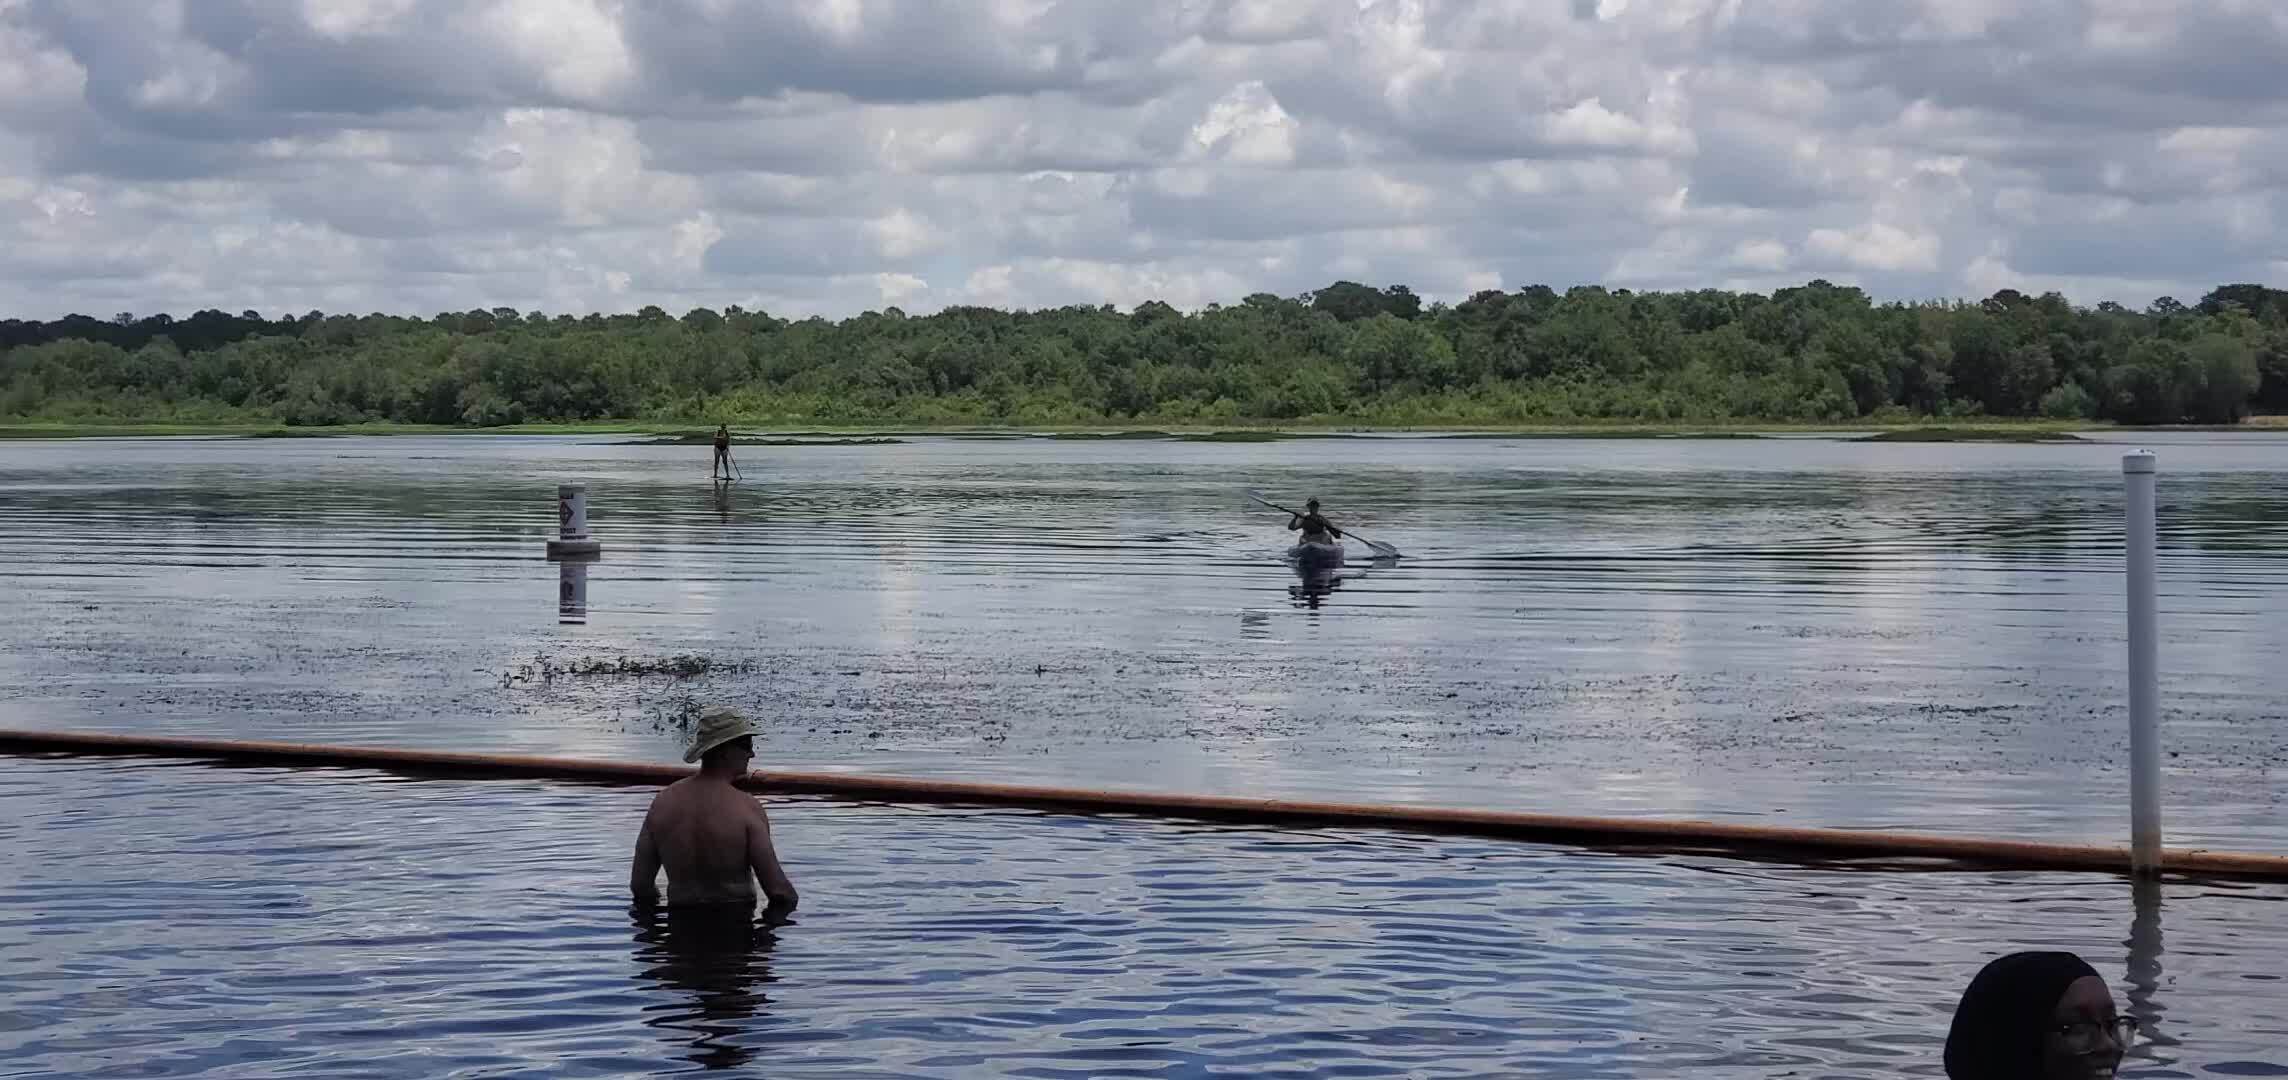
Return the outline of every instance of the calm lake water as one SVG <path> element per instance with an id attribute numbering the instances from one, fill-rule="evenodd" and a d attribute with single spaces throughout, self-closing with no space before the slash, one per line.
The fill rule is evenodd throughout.
<path id="1" fill-rule="evenodd" d="M 2120 456 L 2130 445 L 1918 445 L 1786 440 L 1329 439 L 1257 444 L 928 437 L 888 446 L 739 447 L 745 481 L 720 495 L 706 477 L 707 448 L 626 445 L 624 437 L 0 442 L 0 725 L 301 739 L 672 761 L 692 702 L 726 698 L 770 718 L 758 765 L 1092 785 L 2115 839 L 2127 831 Z M 2149 434 L 2161 459 L 2168 827 L 2180 841 L 2288 851 L 2288 436 Z M 1320 495 L 1332 516 L 1408 553 L 1394 566 L 1355 564 L 1323 590 L 1283 565 L 1284 519 L 1243 499 L 1250 486 L 1285 501 Z M 560 622 L 561 567 L 544 561 L 558 481 L 587 482 L 604 561 L 586 569 L 586 622 Z M 698 678 L 544 675 L 558 666 L 689 656 L 724 666 Z"/>
<path id="2" fill-rule="evenodd" d="M 1864 445 L 1832 440 L 1338 439 L 1257 444 L 933 438 L 892 445 L 740 448 L 746 482 L 715 490 L 702 448 L 622 445 L 616 438 L 457 438 L 0 442 L 0 726 L 295 739 L 673 761 L 692 704 L 729 699 L 769 719 L 759 765 L 1257 795 L 1291 795 L 2116 840 L 2126 831 L 2119 446 Z M 2037 946 L 2081 951 L 2155 1030 L 2128 1076 L 2288 1076 L 2287 886 L 2130 885 L 2093 875 L 1845 872 L 1362 832 L 1283 831 L 810 800 L 773 801 L 782 851 L 806 898 L 798 923 L 760 936 L 646 922 L 623 908 L 626 849 L 647 791 L 538 783 L 406 781 L 368 772 L 8 757 L 0 771 L 0 1076 L 625 1077 L 728 1067 L 773 1076 L 1930 1076 L 1959 991 L 1992 955 Z M 2288 437 L 2160 435 L 2168 829 L 2177 843 L 2287 851 Z M 1283 520 L 1243 499 L 1250 487 L 1327 510 L 1408 557 L 1307 583 L 1282 563 Z M 558 481 L 587 482 L 604 560 L 585 568 L 585 616 L 565 621 L 567 569 L 543 560 Z M 709 664 L 699 676 L 563 673 L 686 657 Z"/>
<path id="3" fill-rule="evenodd" d="M 2136 1050 L 2125 1077 L 2288 1076 L 2285 889 L 2170 884 L 2138 900 L 2124 881 L 2082 874 L 1834 872 L 1685 857 L 1625 856 L 1360 831 L 1266 830 L 800 800 L 774 802 L 775 831 L 805 899 L 795 924 L 757 935 L 635 919 L 622 902 L 626 847 L 649 791 L 522 782 L 404 781 L 361 771 L 225 769 L 185 764 L 12 759 L 0 772 L 0 1073 L 17 1080 L 107 1077 L 527 1078 L 649 1076 L 723 1069 L 770 1077 L 1186 1076 L 1883 1078 L 1934 1075 L 1953 1002 L 1983 961 L 2010 947 L 2064 947 L 2088 957 L 2155 1037 Z"/>

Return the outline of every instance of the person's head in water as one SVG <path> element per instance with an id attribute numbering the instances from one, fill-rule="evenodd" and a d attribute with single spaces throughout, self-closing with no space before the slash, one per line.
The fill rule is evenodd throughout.
<path id="1" fill-rule="evenodd" d="M 700 761 L 703 769 L 716 772 L 745 773 L 754 756 L 752 736 L 743 736 L 711 748 Z"/>
<path id="2" fill-rule="evenodd" d="M 1306 511 L 1312 513 L 1317 513 L 1320 508 L 1320 501 L 1315 498 L 1311 498 L 1306 503 Z"/>
<path id="3" fill-rule="evenodd" d="M 1944 1063 L 1949 1080 L 2096 1080 L 2113 1076 L 2135 1031 L 2133 1019 L 2118 1017 L 2107 982 L 2079 957 L 2067 952 L 2019 952 L 1992 961 L 1973 980 L 1958 1005 L 1945 1046 Z"/>
<path id="4" fill-rule="evenodd" d="M 686 762 L 698 762 L 704 772 L 718 774 L 744 774 L 753 759 L 754 724 L 736 710 L 720 706 L 707 709 L 701 716 L 694 732 L 692 746 L 685 756 Z"/>

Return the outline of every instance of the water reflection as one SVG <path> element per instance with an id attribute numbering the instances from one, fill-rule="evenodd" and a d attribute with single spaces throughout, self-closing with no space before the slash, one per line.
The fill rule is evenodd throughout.
<path id="1" fill-rule="evenodd" d="M 122 1075 L 97 1054 L 134 1054 L 148 1075 L 307 1076 L 433 1077 L 730 1075 L 1001 1076 L 1501 1076 L 1879 1080 L 1934 1076 L 1948 1017 L 1978 967 L 2016 948 L 2057 948 L 2089 958 L 2147 1023 L 2165 997 L 2169 1044 L 2141 1046 L 2124 1076 L 2285 1076 L 2287 890 L 2277 885 L 2170 882 L 2167 957 L 2159 952 L 2158 889 L 2137 894 L 2094 876 L 1934 867 L 1856 872 L 1690 855 L 1631 856 L 1494 840 L 1327 829 L 1292 830 L 806 799 L 786 806 L 805 889 L 834 907 L 782 942 L 742 917 L 698 925 L 597 897 L 602 877 L 626 866 L 626 832 L 650 794 L 635 788 L 368 776 L 352 770 L 243 770 L 179 763 L 17 757 L 0 768 L 0 1034 L 12 1077 Z M 428 919 L 440 879 L 457 893 L 452 918 Z M 217 888 L 215 866 L 259 872 Z"/>
<path id="2" fill-rule="evenodd" d="M 1311 568 L 1299 565 L 1295 569 L 1299 582 L 1289 587 L 1289 593 L 1302 606 L 1314 610 L 1320 607 L 1322 599 L 1340 587 L 1343 578 L 1340 570 Z"/>
<path id="3" fill-rule="evenodd" d="M 598 756 L 655 756 L 657 732 L 606 718 L 640 712 L 657 681 L 584 679 L 510 685 L 479 666 L 564 649 L 572 660 L 706 656 L 740 663 L 690 687 L 794 711 L 834 704 L 839 722 L 791 729 L 773 759 L 804 768 L 868 759 L 870 770 L 1085 786 L 1239 784 L 1261 796 L 1374 798 L 1617 813 L 1786 815 L 1799 822 L 2112 840 L 2083 807 L 2122 804 L 2118 447 L 1889 447 L 1815 440 L 1384 440 L 1329 487 L 1326 444 L 935 439 L 779 455 L 769 485 L 695 487 L 690 450 L 584 438 L 458 437 L 9 444 L 0 470 L 0 720 L 16 724 L 452 747 L 553 746 L 575 731 Z M 2268 706 L 2288 696 L 2288 438 L 2260 437 L 2173 447 L 2165 461 L 2162 569 L 2172 712 L 2171 774 L 2210 792 L 2171 819 L 2188 843 L 2277 850 L 2288 838 L 2271 779 L 2285 760 Z M 1354 561 L 1339 578 L 1275 573 L 1276 524 L 1233 504 L 1242 481 L 1319 490 L 1361 528 L 1419 553 L 1391 572 Z M 604 626 L 580 624 L 579 567 L 559 568 L 561 627 L 539 634 L 532 555 L 557 524 L 536 492 L 583 476 L 622 585 Z M 986 696 L 1022 753 L 960 754 Z M 1270 621 L 1202 627 L 1199 614 L 1258 608 Z M 1343 717 L 1267 740 L 1299 712 Z"/>
<path id="4" fill-rule="evenodd" d="M 1311 567 L 1298 562 L 1291 565 L 1298 579 L 1297 583 L 1289 587 L 1289 593 L 1300 605 L 1309 609 L 1320 608 L 1322 599 L 1341 588 L 1344 582 L 1367 577 L 1369 572 L 1353 563 L 1343 567 Z M 1397 567 L 1399 559 L 1391 557 L 1376 557 L 1364 564 L 1374 569 L 1385 570 Z"/>
<path id="5" fill-rule="evenodd" d="M 559 590 L 559 624 L 584 625 L 587 620 L 589 560 L 565 560 L 560 563 Z"/>
<path id="6" fill-rule="evenodd" d="M 735 1040 L 771 1001 L 759 988 L 773 980 L 767 957 L 776 940 L 774 923 L 757 922 L 751 909 L 735 907 L 723 910 L 634 906 L 630 908 L 637 979 L 670 993 L 668 1003 L 647 1007 L 646 1025 L 669 1035 L 670 1045 L 685 1050 L 684 1059 L 710 1069 L 735 1068 L 749 1063 L 755 1052 Z"/>
<path id="7" fill-rule="evenodd" d="M 2131 884 L 2134 914 L 2127 943 L 2128 951 L 2126 975 L 2128 986 L 2126 1013 L 2139 1021 L 2141 1042 L 2148 1042 L 2153 1051 L 2178 1045 L 2159 1025 L 2167 1008 L 2156 999 L 2162 975 L 2163 935 L 2161 915 L 2163 896 L 2161 883 L 2157 879 L 2139 878 Z M 2163 1064 L 2173 1062 L 2174 1055 L 2155 1053 L 2155 1059 Z"/>

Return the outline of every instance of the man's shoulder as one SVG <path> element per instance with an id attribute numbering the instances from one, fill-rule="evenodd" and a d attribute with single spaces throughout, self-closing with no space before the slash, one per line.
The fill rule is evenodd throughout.
<path id="1" fill-rule="evenodd" d="M 677 780 L 661 793 L 663 798 L 672 793 L 681 801 L 690 801 L 699 806 L 759 807 L 758 801 L 751 795 L 734 784 L 712 781 L 700 775 Z"/>

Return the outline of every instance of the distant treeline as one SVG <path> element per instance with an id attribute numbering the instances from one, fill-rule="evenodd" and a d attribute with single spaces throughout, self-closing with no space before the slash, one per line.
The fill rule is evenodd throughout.
<path id="1" fill-rule="evenodd" d="M 1106 305 L 1017 312 L 966 306 L 915 318 L 893 308 L 841 320 L 789 320 L 739 309 L 555 317 L 500 308 L 419 317 L 324 315 L 264 319 L 257 312 L 0 322 L 0 419 L 72 421 L 496 424 L 612 420 L 784 423 L 1014 423 L 1264 421 L 1413 425 L 1604 419 L 1654 421 L 1911 419 L 1983 416 L 2230 424 L 2255 411 L 2288 413 L 2288 292 L 2257 285 L 2223 285 L 2190 307 L 2165 296 L 2140 311 L 2005 290 L 1979 302 L 1873 304 L 1860 289 L 1818 281 L 1766 295 L 1710 290 L 1658 293 L 1587 287 L 1482 292 L 1457 305 L 1425 304 L 1410 289 L 1341 282 L 1294 299 L 1262 294 L 1188 315 L 1155 300 L 1124 313 Z"/>

